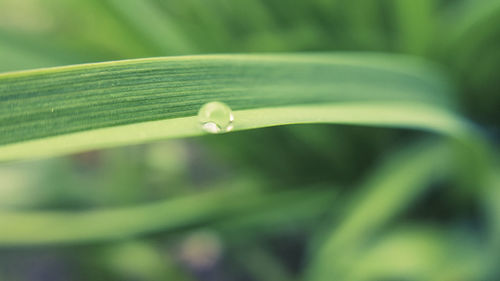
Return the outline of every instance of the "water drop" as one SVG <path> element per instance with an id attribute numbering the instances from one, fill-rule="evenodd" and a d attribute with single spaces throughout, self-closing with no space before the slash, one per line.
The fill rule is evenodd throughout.
<path id="1" fill-rule="evenodd" d="M 218 133 L 230 132 L 233 128 L 234 117 L 231 110 L 229 106 L 221 102 L 210 102 L 203 105 L 200 109 L 198 113 L 198 118 L 202 128 L 206 132 L 215 134 Z"/>

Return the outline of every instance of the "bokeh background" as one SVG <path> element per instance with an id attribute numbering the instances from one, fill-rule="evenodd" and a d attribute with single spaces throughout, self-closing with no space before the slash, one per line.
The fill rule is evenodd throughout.
<path id="1" fill-rule="evenodd" d="M 320 258 L 322 263 L 342 264 L 341 268 L 332 265 L 332 273 L 342 277 L 335 280 L 500 280 L 500 255 L 481 254 L 490 244 L 489 219 L 498 217 L 499 193 L 490 193 L 478 183 L 456 175 L 432 178 L 421 191 L 378 197 L 363 218 L 369 224 L 371 216 L 395 200 L 405 202 L 403 207 L 388 209 L 391 219 L 365 239 L 369 242 L 361 249 L 346 247 L 318 257 L 323 240 L 342 231 L 342 221 L 352 209 L 357 208 L 370 180 L 382 169 L 384 174 L 402 173 L 401 177 L 411 177 L 412 169 L 381 168 L 388 161 L 404 162 L 422 149 L 417 143 L 439 139 L 431 134 L 417 131 L 334 125 L 293 125 L 111 149 L 49 159 L 0 164 L 0 211 L 55 210 L 72 212 L 141 206 L 187 198 L 191 205 L 177 208 L 180 223 L 160 231 L 112 241 L 92 241 L 31 246 L 4 246 L 0 248 L 0 280 L 38 281 L 47 280 L 307 280 L 312 265 Z M 455 99 L 465 117 L 477 123 L 490 142 L 498 144 L 500 109 L 500 1 L 493 0 L 108 0 L 0 0 L 0 72 L 82 63 L 159 56 L 225 53 L 366 51 L 415 55 L 436 63 L 449 77 L 456 90 Z M 187 216 L 185 208 L 200 212 L 200 216 Z M 334 280 L 327 273 L 313 280 Z M 198 196 L 207 192 L 214 195 L 208 200 Z"/>

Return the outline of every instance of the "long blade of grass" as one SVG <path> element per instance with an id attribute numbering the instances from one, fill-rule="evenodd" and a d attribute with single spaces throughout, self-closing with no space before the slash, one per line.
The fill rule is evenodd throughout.
<path id="1" fill-rule="evenodd" d="M 203 134 L 196 118 L 197 110 L 205 103 L 211 101 L 227 102 L 235 112 L 235 130 L 294 123 L 327 122 L 429 129 L 447 134 L 460 134 L 466 124 L 452 113 L 453 105 L 449 100 L 451 91 L 442 75 L 431 66 L 413 58 L 375 54 L 311 54 L 307 55 L 216 55 L 144 59 L 92 64 L 0 74 L 0 161 L 58 155 L 92 149 L 143 142 L 170 137 L 183 137 Z"/>
<path id="2" fill-rule="evenodd" d="M 330 123 L 379 126 L 422 129 L 452 135 L 466 134 L 467 124 L 454 114 L 431 106 L 422 106 L 405 103 L 387 103 L 341 103 L 333 105 L 301 106 L 247 110 L 238 111 L 234 113 L 238 130 L 289 124 L 310 123 Z M 88 131 L 6 145 L 0 147 L 0 161 L 18 160 L 68 154 L 87 150 L 113 147 L 121 145 L 139 144 L 147 141 L 200 135 L 204 133 L 199 127 L 197 117 L 185 117 L 159 121 L 155 121 Z"/>
<path id="3" fill-rule="evenodd" d="M 396 216 L 428 188 L 430 183 L 438 177 L 444 177 L 450 173 L 452 157 L 450 147 L 445 143 L 433 143 L 418 146 L 407 152 L 392 159 L 375 172 L 372 178 L 360 189 L 361 193 L 353 197 L 339 224 L 332 230 L 313 259 L 308 271 L 306 279 L 311 281 L 335 279 L 342 279 L 352 262 L 355 256 L 350 256 L 389 221 Z"/>
<path id="4" fill-rule="evenodd" d="M 289 221 L 289 212 L 295 212 L 299 209 L 307 211 L 305 216 L 314 215 L 313 207 L 320 211 L 327 209 L 332 199 L 333 192 L 326 190 L 313 190 L 309 189 L 281 192 L 269 192 L 265 193 L 247 185 L 237 186 L 233 182 L 230 187 L 169 199 L 155 203 L 136 206 L 75 212 L 65 211 L 0 211 L 0 223 L 2 227 L 0 234 L 0 246 L 19 246 L 53 244 L 84 243 L 107 241 L 115 239 L 129 238 L 146 234 L 177 230 L 213 223 L 223 224 L 221 228 L 228 223 L 237 228 L 263 224 L 274 225 L 280 221 Z M 254 209 L 270 209 L 274 207 L 282 208 L 283 212 L 270 218 L 263 216 L 257 219 L 254 215 Z M 247 222 L 240 226 L 234 223 L 236 217 Z"/>

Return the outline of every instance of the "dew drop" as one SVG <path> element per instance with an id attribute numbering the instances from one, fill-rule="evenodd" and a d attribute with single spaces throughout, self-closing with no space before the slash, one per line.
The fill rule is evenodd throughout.
<path id="1" fill-rule="evenodd" d="M 229 106 L 221 102 L 210 102 L 203 105 L 200 109 L 198 113 L 198 118 L 202 128 L 205 131 L 212 134 L 228 132 L 233 129 L 233 125 L 234 117 L 231 110 Z"/>

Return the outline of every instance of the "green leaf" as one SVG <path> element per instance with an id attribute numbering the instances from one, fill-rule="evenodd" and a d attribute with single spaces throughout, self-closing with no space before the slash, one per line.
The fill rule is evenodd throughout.
<path id="1" fill-rule="evenodd" d="M 222 55 L 155 58 L 91 64 L 0 74 L 0 146 L 0 161 L 59 155 L 92 149 L 139 143 L 172 137 L 183 137 L 203 134 L 196 117 L 198 109 L 206 102 L 219 101 L 227 103 L 234 111 L 234 129 L 238 130 L 286 124 L 323 122 L 426 129 L 452 135 L 461 134 L 469 126 L 452 112 L 451 91 L 444 77 L 433 66 L 416 59 L 396 55 L 343 53 L 339 54 L 278 55 Z"/>
<path id="2" fill-rule="evenodd" d="M 3 226 L 0 235 L 0 246 L 18 246 L 52 244 L 85 243 L 129 238 L 144 234 L 157 233 L 161 231 L 173 231 L 217 222 L 222 224 L 222 229 L 229 223 L 233 228 L 244 228 L 250 225 L 275 225 L 281 221 L 289 222 L 288 212 L 297 213 L 304 211 L 312 214 L 315 207 L 321 211 L 329 206 L 334 193 L 330 191 L 309 189 L 287 191 L 265 192 L 246 182 L 238 181 L 237 183 L 231 182 L 229 186 L 195 194 L 168 199 L 163 201 L 136 206 L 83 211 L 0 211 L 0 222 Z M 254 211 L 263 209 L 272 210 L 277 207 L 282 209 L 281 214 L 276 214 L 271 218 L 265 216 L 255 217 Z M 243 225 L 237 225 L 233 222 L 237 219 L 244 220 Z"/>
<path id="3" fill-rule="evenodd" d="M 423 142 L 407 148 L 378 167 L 351 197 L 343 211 L 338 212 L 342 215 L 320 244 L 306 274 L 306 280 L 314 281 L 336 279 L 343 279 L 346 274 L 361 270 L 356 263 L 366 255 L 366 247 L 375 240 L 384 235 L 384 230 L 396 224 L 396 219 L 412 206 L 417 199 L 431 188 L 437 188 L 432 184 L 446 180 L 460 181 L 464 174 L 476 174 L 475 168 L 486 172 L 493 161 L 490 157 L 484 156 L 493 154 L 493 150 L 480 139 L 476 138 L 469 139 L 465 138 L 458 141 Z M 457 272 L 453 263 L 459 263 L 464 266 L 460 272 L 465 275 L 477 273 L 477 262 L 490 260 L 491 252 L 484 249 L 485 256 L 478 256 L 481 251 L 470 255 L 470 259 L 460 259 L 460 253 L 450 261 L 449 267 Z M 473 181 L 467 182 L 468 187 L 477 190 L 486 185 L 491 195 L 490 201 L 495 202 L 494 181 L 487 181 L 488 174 L 480 173 Z M 453 276 L 449 269 L 441 268 L 441 272 L 435 272 L 435 280 L 441 280 L 438 276 Z M 490 243 L 495 244 L 498 240 L 494 234 L 489 237 Z M 469 233 L 464 233 L 456 237 L 467 237 Z M 487 223 L 495 226 L 494 220 Z M 467 170 L 462 170 L 465 165 Z"/>
<path id="4" fill-rule="evenodd" d="M 355 258 L 356 251 L 361 247 L 392 219 L 398 215 L 426 190 L 437 177 L 442 178 L 451 173 L 452 153 L 450 145 L 444 141 L 440 143 L 432 143 L 420 144 L 412 148 L 382 164 L 352 198 L 341 219 L 322 244 L 314 258 L 307 273 L 307 280 L 326 280 L 330 278 L 342 278 Z"/>

